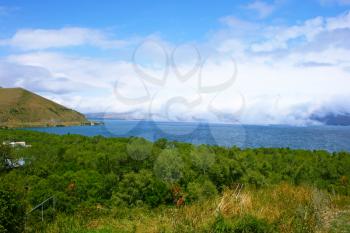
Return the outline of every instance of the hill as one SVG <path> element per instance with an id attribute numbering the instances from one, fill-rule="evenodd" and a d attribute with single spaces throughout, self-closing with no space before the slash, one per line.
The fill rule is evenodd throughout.
<path id="1" fill-rule="evenodd" d="M 318 121 L 327 125 L 347 126 L 350 126 L 350 115 L 349 113 L 337 114 L 330 113 L 322 116 L 315 115 L 311 116 L 311 119 Z"/>
<path id="2" fill-rule="evenodd" d="M 56 126 L 79 125 L 82 123 L 87 121 L 84 115 L 71 109 L 65 107 L 31 92 L 21 88 L 0 88 L 0 127 L 24 127 L 47 126 Z"/>

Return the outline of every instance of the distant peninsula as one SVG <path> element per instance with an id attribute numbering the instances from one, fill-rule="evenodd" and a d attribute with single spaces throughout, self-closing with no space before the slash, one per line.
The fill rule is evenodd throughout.
<path id="1" fill-rule="evenodd" d="M 27 90 L 20 88 L 0 88 L 0 127 L 5 128 L 34 127 L 44 127 L 82 125 L 90 124 L 84 115 L 76 111 L 63 106 Z"/>
<path id="2" fill-rule="evenodd" d="M 329 114 L 318 116 L 320 115 L 312 115 L 311 118 L 312 119 L 320 122 L 326 125 L 343 126 L 350 126 L 350 114 L 348 113 L 341 113 L 337 114 L 331 113 L 327 113 Z"/>

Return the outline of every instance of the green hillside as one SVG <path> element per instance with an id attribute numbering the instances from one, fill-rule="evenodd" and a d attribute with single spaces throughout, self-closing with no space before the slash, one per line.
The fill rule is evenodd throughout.
<path id="1" fill-rule="evenodd" d="M 44 126 L 79 125 L 83 122 L 87 121 L 84 115 L 73 110 L 67 108 L 54 102 L 21 88 L 0 88 L 0 127 L 25 127 Z"/>

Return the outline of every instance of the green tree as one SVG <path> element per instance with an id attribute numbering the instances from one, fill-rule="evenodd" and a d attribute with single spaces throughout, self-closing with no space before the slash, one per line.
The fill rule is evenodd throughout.
<path id="1" fill-rule="evenodd" d="M 128 144 L 127 145 L 127 152 L 130 157 L 135 160 L 144 160 L 150 156 L 152 151 L 153 144 L 150 142 L 142 138 L 132 138 Z"/>
<path id="2" fill-rule="evenodd" d="M 200 147 L 196 147 L 191 153 L 191 157 L 193 166 L 197 169 L 203 174 L 206 174 L 209 169 L 215 162 L 215 154 L 206 146 L 198 146 Z"/>
<path id="3" fill-rule="evenodd" d="M 132 172 L 125 175 L 123 179 L 118 185 L 113 195 L 113 202 L 117 205 L 125 203 L 129 205 L 135 205 L 145 203 L 153 207 L 165 202 L 170 196 L 170 192 L 166 185 L 155 177 L 150 171 L 142 170 L 138 173 Z"/>
<path id="4" fill-rule="evenodd" d="M 176 149 L 164 149 L 159 155 L 156 161 L 155 160 L 154 169 L 155 175 L 159 178 L 171 184 L 176 182 L 179 181 L 182 176 L 183 171 L 184 167 L 184 163 L 180 156 L 177 152 Z"/>

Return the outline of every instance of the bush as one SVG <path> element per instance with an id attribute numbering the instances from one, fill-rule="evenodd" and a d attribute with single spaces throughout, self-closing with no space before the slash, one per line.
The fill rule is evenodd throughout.
<path id="1" fill-rule="evenodd" d="M 200 200 L 204 200 L 217 194 L 217 191 L 215 185 L 210 181 L 211 180 L 205 179 L 201 181 L 197 181 L 189 183 L 187 188 L 188 194 L 188 198 L 193 201 Z"/>
<path id="2" fill-rule="evenodd" d="M 210 231 L 212 233 L 232 233 L 234 229 L 234 228 L 233 224 L 224 219 L 221 215 L 217 217 Z"/>
<path id="3" fill-rule="evenodd" d="M 232 222 L 225 219 L 220 215 L 216 219 L 214 223 L 210 232 L 217 233 L 271 233 L 276 232 L 272 226 L 264 220 L 260 219 L 258 219 L 255 217 L 250 215 L 246 215 Z"/>
<path id="4" fill-rule="evenodd" d="M 241 218 L 234 224 L 234 228 L 233 232 L 236 233 L 269 233 L 276 232 L 271 225 L 264 220 L 260 219 L 258 219 L 255 217 L 250 215 L 246 215 Z"/>
<path id="5" fill-rule="evenodd" d="M 131 172 L 125 175 L 114 192 L 113 191 L 112 202 L 116 205 L 121 205 L 125 204 L 131 206 L 142 204 L 144 203 L 152 207 L 165 203 L 170 196 L 170 192 L 166 185 L 162 182 L 157 179 L 152 173 L 146 170 L 142 170 L 138 173 Z"/>
<path id="6" fill-rule="evenodd" d="M 23 231 L 24 223 L 24 218 L 25 214 L 24 209 L 20 202 L 17 199 L 14 193 L 0 189 L 0 232 L 3 233 L 7 232 L 12 233 L 21 232 Z"/>
<path id="7" fill-rule="evenodd" d="M 11 152 L 10 147 L 2 145 L 0 145 L 0 172 L 2 172 L 8 170 L 10 167 L 11 169 L 11 163 L 8 161 L 11 161 L 11 155 L 10 157 Z"/>

